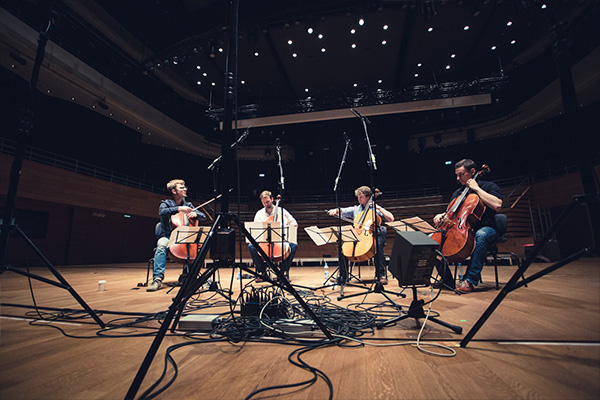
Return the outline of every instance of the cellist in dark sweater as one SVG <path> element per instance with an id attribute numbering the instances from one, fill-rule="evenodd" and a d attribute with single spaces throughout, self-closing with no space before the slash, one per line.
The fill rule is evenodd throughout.
<path id="1" fill-rule="evenodd" d="M 463 159 L 455 164 L 455 172 L 457 181 L 463 185 L 453 193 L 451 201 L 461 195 L 463 190 L 468 187 L 470 192 L 475 193 L 480 199 L 486 207 L 486 209 L 480 220 L 475 223 L 471 227 L 475 233 L 475 246 L 471 258 L 471 262 L 463 279 L 456 289 L 463 293 L 471 293 L 479 281 L 479 277 L 487 256 L 488 246 L 503 233 L 496 224 L 495 216 L 497 211 L 501 210 L 503 198 L 499 187 L 496 183 L 482 180 L 477 181 L 473 178 L 476 174 L 476 165 L 474 161 L 470 159 Z M 445 213 L 442 213 L 435 216 L 433 220 L 435 226 L 440 226 Z"/>

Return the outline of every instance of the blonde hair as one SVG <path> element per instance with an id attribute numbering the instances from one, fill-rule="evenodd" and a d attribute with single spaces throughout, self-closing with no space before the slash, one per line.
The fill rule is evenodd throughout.
<path id="1" fill-rule="evenodd" d="M 273 198 L 272 193 L 270 191 L 266 190 L 260 193 L 259 199 L 261 200 L 266 197 L 268 197 Z"/>
<path id="2" fill-rule="evenodd" d="M 355 190 L 355 196 L 357 196 L 357 197 L 361 194 L 363 194 L 365 196 L 370 198 L 372 196 L 372 192 L 370 187 L 366 186 L 361 186 Z"/>
<path id="3" fill-rule="evenodd" d="M 181 179 L 174 179 L 170 181 L 169 181 L 166 186 L 169 192 L 175 189 L 178 184 L 185 185 L 185 181 Z"/>

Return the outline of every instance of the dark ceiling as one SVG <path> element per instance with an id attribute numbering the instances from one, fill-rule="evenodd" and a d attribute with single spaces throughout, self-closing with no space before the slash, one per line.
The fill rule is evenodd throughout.
<path id="1" fill-rule="evenodd" d="M 502 77 L 535 60 L 550 47 L 548 20 L 552 14 L 578 28 L 591 18 L 590 11 L 597 8 L 597 1 L 555 1 L 553 10 L 541 8 L 542 2 L 522 0 L 406 1 L 324 0 L 316 1 L 239 1 L 237 60 L 229 58 L 236 53 L 228 50 L 227 26 L 233 11 L 229 9 L 229 2 L 202 0 L 172 1 L 167 0 L 137 1 L 102 0 L 98 3 L 152 50 L 143 64 L 151 71 L 165 67 L 176 72 L 213 107 L 222 107 L 227 67 L 237 75 L 237 100 L 239 106 L 255 105 L 258 115 L 279 114 L 301 111 L 310 96 L 310 110 L 366 105 L 381 100 L 389 102 L 408 99 L 448 82 L 474 82 L 479 79 Z M 468 94 L 468 86 L 454 86 L 454 95 Z"/>
<path id="2" fill-rule="evenodd" d="M 53 23 L 50 39 L 105 76 L 156 109 L 200 135 L 218 143 L 221 137 L 217 129 L 224 103 L 226 70 L 234 74 L 239 119 L 298 114 L 312 115 L 314 111 L 347 110 L 348 120 L 261 126 L 244 142 L 249 145 L 273 144 L 276 136 L 295 150 L 297 166 L 311 164 L 314 174 L 326 175 L 326 188 L 337 170 L 344 130 L 355 139 L 362 137 L 362 126 L 347 109 L 378 105 L 415 103 L 420 100 L 491 94 L 491 104 L 477 106 L 371 116 L 372 143 L 387 160 L 389 172 L 406 169 L 414 159 L 406 156 L 408 136 L 460 128 L 467 141 L 470 126 L 488 121 L 522 117 L 516 109 L 558 79 L 552 49 L 551 27 L 558 21 L 564 22 L 569 63 L 574 65 L 599 47 L 600 6 L 597 0 L 554 0 L 548 3 L 537 0 L 348 0 L 284 1 L 240 0 L 237 15 L 226 0 L 98 0 L 94 1 L 58 0 L 52 2 Z M 43 0 L 0 0 L 2 7 L 36 30 L 44 23 Z M 229 49 L 228 27 L 233 16 L 238 15 L 237 52 Z M 123 42 L 130 34 L 141 44 L 142 57 L 131 52 Z M 101 29 L 102 25 L 122 34 L 122 42 Z M 108 18 L 83 13 L 83 9 L 103 11 Z M 459 157 L 443 152 L 437 161 Z M 436 180 L 436 170 L 423 179 Z M 163 79 L 167 74 L 177 79 Z M 549 116 L 536 122 L 549 121 Z M 334 146 L 336 154 L 328 154 Z"/>

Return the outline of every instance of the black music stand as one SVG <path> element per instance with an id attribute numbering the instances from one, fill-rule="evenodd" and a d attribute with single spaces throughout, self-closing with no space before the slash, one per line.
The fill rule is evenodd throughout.
<path id="1" fill-rule="evenodd" d="M 273 246 L 276 244 L 281 244 L 283 250 L 286 243 L 288 246 L 290 242 L 296 243 L 297 231 L 297 227 L 295 226 L 283 225 L 283 222 L 245 222 L 244 224 L 250 235 L 258 243 L 267 243 L 269 251 L 267 254 L 269 260 L 273 260 Z M 248 238 L 246 240 L 249 244 L 250 242 Z M 289 273 L 289 271 L 285 271 L 284 272 Z"/>
<path id="2" fill-rule="evenodd" d="M 337 243 L 339 248 L 339 243 L 356 242 L 360 241 L 360 238 L 353 226 L 347 225 L 348 226 L 334 227 L 335 226 L 320 229 L 316 226 L 306 227 L 305 230 L 309 236 L 318 247 L 326 244 Z M 317 290 L 332 286 L 335 286 L 327 283 L 334 278 L 335 273 L 339 274 L 336 280 L 340 287 L 340 292 L 343 296 L 343 290 L 346 285 L 348 285 L 348 276 L 352 276 L 347 269 L 346 266 L 340 264 L 346 262 L 345 258 L 343 255 L 337 259 L 339 259 L 338 267 L 324 282 L 322 286 L 307 289 Z M 364 287 L 360 286 L 350 284 L 351 286 Z"/>
<path id="3" fill-rule="evenodd" d="M 439 245 L 436 241 L 419 231 L 405 231 L 396 233 L 390 262 L 389 269 L 392 274 L 398 281 L 401 286 L 412 286 L 413 299 L 408 310 L 405 315 L 401 315 L 376 324 L 379 329 L 394 322 L 403 320 L 407 318 L 413 318 L 417 321 L 426 317 L 425 313 L 423 309 L 424 301 L 418 298 L 416 286 L 429 286 L 431 275 L 436 258 L 437 249 Z M 450 324 L 435 317 L 430 316 L 428 319 L 435 323 L 442 325 L 452 330 L 458 334 L 462 333 L 462 327 Z"/>

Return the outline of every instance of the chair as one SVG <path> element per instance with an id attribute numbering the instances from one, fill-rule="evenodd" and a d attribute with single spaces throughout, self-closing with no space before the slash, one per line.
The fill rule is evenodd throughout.
<path id="1" fill-rule="evenodd" d="M 148 286 L 150 279 L 150 275 L 153 270 L 154 266 L 154 256 L 148 260 L 146 282 L 143 284 L 138 284 L 138 286 Z M 178 279 L 178 284 L 182 284 L 189 272 L 189 263 L 183 263 L 182 272 Z M 161 234 L 161 222 L 159 221 L 155 226 L 155 234 L 157 241 Z M 172 258 L 169 252 L 167 252 L 167 260 L 171 259 L 173 262 L 178 262 Z M 156 250 L 155 246 L 152 251 L 153 256 Z"/>
<path id="2" fill-rule="evenodd" d="M 496 290 L 499 290 L 498 265 L 498 244 L 504 243 L 508 240 L 503 236 L 506 232 L 507 228 L 507 216 L 504 214 L 496 214 L 494 217 L 497 230 L 499 235 L 494 241 L 490 243 L 488 249 L 487 254 L 493 258 L 493 263 L 495 275 L 495 286 Z M 520 263 L 519 259 L 515 254 L 511 252 L 511 259 L 513 259 Z M 458 263 L 455 266 L 455 272 L 454 276 L 457 277 L 458 269 Z M 482 282 L 480 274 L 479 280 Z"/>

